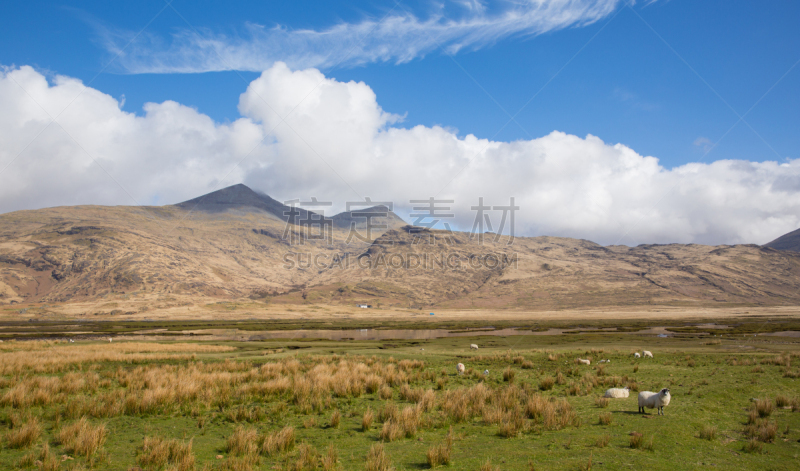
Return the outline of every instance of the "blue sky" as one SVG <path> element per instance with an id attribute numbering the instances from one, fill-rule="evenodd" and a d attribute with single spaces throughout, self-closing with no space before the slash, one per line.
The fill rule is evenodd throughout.
<path id="1" fill-rule="evenodd" d="M 546 0 L 538 10 L 523 2 L 440 1 L 366 2 L 231 2 L 153 0 L 137 2 L 17 2 L 6 5 L 0 21 L 0 65 L 13 69 L 28 65 L 49 79 L 52 90 L 56 75 L 74 78 L 96 91 L 116 99 L 122 111 L 145 117 L 144 104 L 174 101 L 212 119 L 215 127 L 258 118 L 240 113 L 243 94 L 277 61 L 284 61 L 292 71 L 316 69 L 335 85 L 361 81 L 374 93 L 376 106 L 395 117 L 388 123 L 378 120 L 375 129 L 444 129 L 463 141 L 470 134 L 481 140 L 507 144 L 534 141 L 556 131 L 581 138 L 596 136 L 609 147 L 619 143 L 643 157 L 654 156 L 663 171 L 689 169 L 696 163 L 737 160 L 750 164 L 793 162 L 800 150 L 800 31 L 800 3 L 792 1 L 767 2 L 662 0 L 632 4 L 616 0 Z M 687 240 L 709 242 L 762 240 L 800 223 L 799 208 L 792 203 L 779 214 L 763 214 L 753 225 L 782 218 L 766 232 L 702 229 Z M 58 196 L 44 202 L 28 198 L 22 185 L 3 210 L 52 205 L 52 201 L 83 204 L 100 194 L 100 202 L 131 204 L 101 192 L 83 199 Z M 659 195 L 637 196 L 645 209 L 631 210 L 615 230 L 625 235 L 638 224 L 637 214 L 651 210 L 686 178 L 680 177 Z M 133 202 L 168 203 L 191 194 L 122 188 Z M 575 223 L 558 227 L 538 222 L 528 225 L 530 235 L 548 230 L 590 238 L 597 230 Z M 235 178 L 258 187 L 256 170 L 209 180 L 209 189 Z M 799 189 L 793 166 L 789 176 L 777 172 L 766 186 Z M 260 168 L 280 168 L 276 160 L 282 151 L 265 149 Z M 277 197 L 303 197 L 264 183 L 260 188 Z M 707 174 L 724 182 L 727 177 L 707 165 Z M 664 213 L 693 212 L 692 208 L 665 208 Z M 639 236 L 650 241 L 658 236 L 646 231 Z M 751 208 L 747 214 L 765 212 L 767 208 Z M 13 151 L 1 164 L 15 160 Z M 752 186 L 742 176 L 741 187 Z M 617 240 L 604 232 L 604 241 Z M 272 83 L 283 83 L 276 74 Z"/>
<path id="2" fill-rule="evenodd" d="M 615 7 L 613 13 L 590 25 L 559 30 L 532 37 L 510 37 L 450 56 L 438 48 L 405 63 L 384 62 L 321 68 L 327 76 L 342 80 L 365 81 L 377 94 L 385 111 L 406 115 L 404 126 L 439 124 L 481 137 L 508 141 L 542 136 L 555 129 L 581 136 L 593 133 L 608 142 L 622 142 L 643 154 L 657 156 L 667 168 L 703 158 L 705 143 L 718 141 L 732 125 L 800 59 L 800 35 L 796 27 L 800 6 L 797 2 L 704 1 L 698 2 L 674 0 Z M 143 103 L 173 100 L 193 107 L 219 121 L 236 120 L 238 96 L 258 74 L 250 71 L 195 73 L 133 74 L 108 50 L 103 30 L 120 35 L 119 44 L 143 28 L 139 43 L 150 37 L 169 43 L 172 34 L 194 28 L 204 34 L 242 35 L 247 23 L 298 29 L 324 30 L 339 23 L 352 23 L 384 17 L 395 2 L 193 2 L 175 0 L 170 8 L 164 1 L 130 2 L 122 7 L 117 2 L 14 2 L 5 6 L 6 13 L 0 19 L 0 63 L 6 65 L 33 65 L 41 70 L 75 77 L 112 96 L 126 98 L 124 109 L 140 113 Z M 745 118 L 746 124 L 740 122 L 705 159 L 777 160 L 798 157 L 800 142 L 800 82 L 800 70 L 792 70 Z M 412 12 L 421 18 L 438 13 L 437 5 L 427 2 L 402 2 L 390 14 Z M 510 125 L 503 126 L 535 93 L 539 92 Z M 447 5 L 454 17 L 464 14 L 456 4 Z"/>

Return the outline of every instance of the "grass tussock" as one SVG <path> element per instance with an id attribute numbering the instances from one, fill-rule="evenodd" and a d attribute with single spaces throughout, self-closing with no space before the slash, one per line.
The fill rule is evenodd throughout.
<path id="1" fill-rule="evenodd" d="M 332 412 L 330 420 L 330 427 L 333 428 L 338 428 L 340 424 L 341 419 L 341 415 L 340 411 L 337 409 Z"/>
<path id="2" fill-rule="evenodd" d="M 612 423 L 613 419 L 612 414 L 607 412 L 599 415 L 599 424 L 602 425 L 609 425 Z"/>
<path id="3" fill-rule="evenodd" d="M 630 448 L 635 449 L 642 449 L 650 451 L 654 451 L 654 437 L 645 437 L 642 433 L 636 432 L 632 432 L 630 435 L 629 442 Z"/>
<path id="4" fill-rule="evenodd" d="M 287 469 L 294 471 L 313 471 L 318 469 L 323 460 L 318 450 L 310 444 L 304 442 L 298 446 L 296 455 L 290 463 Z"/>
<path id="5" fill-rule="evenodd" d="M 755 439 L 761 442 L 768 443 L 773 442 L 777 435 L 778 429 L 777 424 L 766 419 L 757 419 L 754 423 L 746 424 L 744 431 L 744 435 L 748 438 Z"/>
<path id="6" fill-rule="evenodd" d="M 260 452 L 268 456 L 272 456 L 292 450 L 295 444 L 295 431 L 293 427 L 287 426 L 275 432 L 264 435 L 261 439 Z"/>
<path id="7" fill-rule="evenodd" d="M 599 397 L 595 399 L 595 406 L 601 408 L 607 408 L 610 402 L 610 399 L 605 397 Z"/>
<path id="8" fill-rule="evenodd" d="M 426 453 L 427 464 L 432 468 L 444 465 L 449 465 L 451 461 L 452 448 L 454 436 L 453 430 L 451 426 L 443 442 L 440 443 L 429 448 Z"/>
<path id="9" fill-rule="evenodd" d="M 361 428 L 363 432 L 367 432 L 371 429 L 374 419 L 374 414 L 371 408 L 369 408 L 363 413 L 362 419 Z"/>
<path id="10" fill-rule="evenodd" d="M 249 456 L 257 454 L 259 450 L 258 437 L 258 431 L 253 427 L 247 427 L 240 425 L 234 429 L 232 434 L 226 439 L 225 451 L 236 456 Z"/>
<path id="11" fill-rule="evenodd" d="M 500 471 L 500 468 L 492 465 L 491 459 L 487 459 L 480 467 L 480 471 Z"/>
<path id="12" fill-rule="evenodd" d="M 139 450 L 137 457 L 137 462 L 144 470 L 159 470 L 167 468 L 177 471 L 193 471 L 195 468 L 195 457 L 192 450 L 192 440 L 186 441 L 174 439 L 166 439 L 159 437 L 145 437 L 142 446 Z"/>
<path id="13" fill-rule="evenodd" d="M 101 424 L 94 426 L 84 417 L 78 421 L 68 426 L 63 427 L 56 435 L 56 439 L 59 444 L 63 445 L 67 452 L 86 457 L 88 459 L 95 455 L 105 442 L 107 435 L 107 431 L 105 425 Z"/>
<path id="14" fill-rule="evenodd" d="M 763 444 L 759 441 L 754 438 L 745 442 L 742 448 L 744 452 L 757 454 L 761 454 L 763 451 Z"/>
<path id="15" fill-rule="evenodd" d="M 509 366 L 504 370 L 502 375 L 503 377 L 503 381 L 511 383 L 513 383 L 516 376 L 516 372 Z"/>
<path id="16" fill-rule="evenodd" d="M 41 436 L 42 428 L 38 418 L 29 416 L 25 422 L 21 424 L 13 424 L 12 422 L 13 427 L 6 435 L 6 440 L 9 448 L 20 449 L 28 448 L 38 442 Z"/>
<path id="17" fill-rule="evenodd" d="M 370 449 L 367 455 L 364 470 L 367 471 L 392 471 L 393 468 L 387 454 L 386 453 L 383 444 L 379 443 L 373 445 Z"/>
<path id="18" fill-rule="evenodd" d="M 579 418 L 570 403 L 565 399 L 546 398 L 540 395 L 533 395 L 528 398 L 524 410 L 527 417 L 531 419 L 538 425 L 547 430 L 559 430 L 568 426 L 579 426 Z"/>
<path id="19" fill-rule="evenodd" d="M 555 383 L 555 381 L 553 377 L 547 376 L 543 378 L 542 378 L 539 383 L 539 389 L 543 391 L 547 391 L 552 389 Z"/>
<path id="20" fill-rule="evenodd" d="M 753 403 L 753 408 L 757 413 L 759 417 L 763 418 L 767 417 L 771 415 L 774 409 L 773 402 L 766 398 L 763 399 L 758 399 Z"/>
<path id="21" fill-rule="evenodd" d="M 606 434 L 597 438 L 595 442 L 595 446 L 599 448 L 604 448 L 609 444 L 610 440 L 610 435 Z"/>
<path id="22" fill-rule="evenodd" d="M 783 395 L 779 395 L 775 397 L 775 406 L 779 408 L 789 407 L 791 403 L 791 399 L 788 397 Z"/>
<path id="23" fill-rule="evenodd" d="M 717 427 L 710 425 L 703 425 L 698 433 L 698 437 L 705 440 L 713 441 L 716 437 L 717 431 Z"/>
<path id="24" fill-rule="evenodd" d="M 338 453 L 336 447 L 331 443 L 328 447 L 325 456 L 321 460 L 321 467 L 323 471 L 332 471 L 338 468 Z"/>

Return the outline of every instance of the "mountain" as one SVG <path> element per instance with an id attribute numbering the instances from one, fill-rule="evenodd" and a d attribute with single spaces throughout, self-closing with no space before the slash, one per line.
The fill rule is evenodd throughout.
<path id="1" fill-rule="evenodd" d="M 542 310 L 620 306 L 670 305 L 674 306 L 797 305 L 800 301 L 800 254 L 751 245 L 720 246 L 682 245 L 601 246 L 590 241 L 555 237 L 502 237 L 438 231 L 409 226 L 386 208 L 368 208 L 323 218 L 330 230 L 325 238 L 310 237 L 316 229 L 283 214 L 289 207 L 241 184 L 175 205 L 156 207 L 132 207 L 74 206 L 0 214 L 0 304 L 38 305 L 57 303 L 76 313 L 161 311 L 189 305 L 214 306 L 221 301 L 249 298 L 261 303 L 338 305 L 365 302 L 386 306 Z M 387 226 L 367 236 L 365 228 L 367 212 L 381 215 L 376 222 Z"/>
<path id="2" fill-rule="evenodd" d="M 325 217 L 323 211 L 319 213 L 305 209 L 300 205 L 293 207 L 279 202 L 265 194 L 259 193 L 242 184 L 238 184 L 174 205 L 180 208 L 192 212 L 197 211 L 209 213 L 221 213 L 236 209 L 241 210 L 261 210 L 283 221 L 288 221 L 296 225 L 319 227 L 324 221 L 329 222 L 337 227 L 348 228 L 354 223 L 360 227 L 366 224 L 366 217 L 371 215 L 373 224 L 385 225 L 389 228 L 395 228 L 406 224 L 403 220 L 383 205 L 379 205 L 337 214 L 331 217 Z"/>
<path id="3" fill-rule="evenodd" d="M 800 252 L 800 229 L 788 233 L 764 245 L 766 247 L 775 248 L 773 249 Z"/>
<path id="4" fill-rule="evenodd" d="M 255 192 L 243 184 L 238 184 L 174 205 L 180 208 L 191 211 L 197 211 L 214 213 L 228 211 L 232 209 L 258 209 L 267 212 L 285 221 L 284 211 L 288 211 L 290 208 L 266 195 Z"/>

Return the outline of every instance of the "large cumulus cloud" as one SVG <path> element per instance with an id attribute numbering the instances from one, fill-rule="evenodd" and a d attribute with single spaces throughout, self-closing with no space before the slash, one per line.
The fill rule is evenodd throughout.
<path id="1" fill-rule="evenodd" d="M 461 137 L 445 127 L 402 127 L 402 117 L 382 110 L 372 89 L 364 83 L 338 82 L 315 69 L 293 70 L 279 62 L 253 81 L 240 98 L 239 108 L 242 118 L 226 126 L 178 103 L 147 104 L 141 116 L 121 111 L 118 101 L 71 78 L 58 77 L 51 83 L 30 67 L 6 70 L 0 77 L 0 170 L 0 212 L 65 204 L 124 204 L 175 203 L 239 181 L 280 199 L 315 197 L 334 202 L 334 210 L 343 210 L 346 202 L 370 196 L 374 201 L 393 201 L 399 214 L 407 218 L 413 199 L 452 199 L 457 218 L 449 222 L 455 227 L 470 230 L 475 213 L 469 209 L 482 197 L 489 205 L 506 205 L 512 195 L 520 209 L 516 216 L 516 235 L 559 235 L 585 238 L 604 243 L 698 242 L 703 243 L 763 243 L 800 226 L 800 159 L 782 163 L 723 160 L 665 169 L 654 156 L 643 156 L 622 144 L 609 144 L 594 136 L 579 137 L 555 131 L 538 139 L 510 142 L 491 141 L 470 135 Z M 492 212 L 491 218 L 496 226 L 502 213 Z"/>

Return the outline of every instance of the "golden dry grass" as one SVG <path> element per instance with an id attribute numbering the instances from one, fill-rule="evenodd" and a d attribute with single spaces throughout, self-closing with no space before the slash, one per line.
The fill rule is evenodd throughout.
<path id="1" fill-rule="evenodd" d="M 107 433 L 105 425 L 101 424 L 94 426 L 84 417 L 72 424 L 64 427 L 56 434 L 57 442 L 63 445 L 68 453 L 72 453 L 89 458 L 96 454 L 105 441 Z"/>
<path id="2" fill-rule="evenodd" d="M 166 468 L 178 471 L 193 471 L 195 468 L 195 457 L 192 450 L 193 445 L 192 440 L 185 441 L 174 439 L 166 439 L 159 437 L 145 437 L 142 445 L 138 453 L 137 460 L 138 464 L 145 470 L 160 470 Z"/>
<path id="3" fill-rule="evenodd" d="M 0 374 L 7 375 L 35 372 L 60 372 L 73 365 L 91 362 L 108 361 L 130 363 L 139 363 L 167 359 L 190 359 L 195 353 L 211 353 L 231 351 L 232 347 L 184 343 L 164 344 L 156 343 L 128 342 L 75 344 L 45 341 L 31 341 L 27 342 L 12 342 L 0 344 Z"/>
<path id="4" fill-rule="evenodd" d="M 36 417 L 28 417 L 28 419 L 22 424 L 11 429 L 6 435 L 6 439 L 7 443 L 10 448 L 27 448 L 35 444 L 40 439 L 42 431 L 42 427 L 39 421 Z"/>
<path id="5" fill-rule="evenodd" d="M 391 463 L 385 451 L 383 444 L 378 443 L 371 447 L 367 455 L 364 470 L 367 471 L 389 471 L 393 470 Z"/>
<path id="6" fill-rule="evenodd" d="M 293 427 L 287 426 L 278 431 L 263 436 L 260 449 L 262 453 L 268 456 L 271 456 L 290 451 L 295 446 L 295 432 Z"/>

